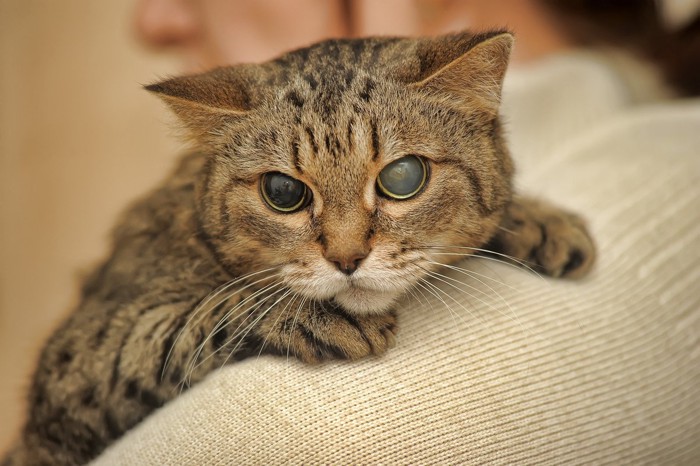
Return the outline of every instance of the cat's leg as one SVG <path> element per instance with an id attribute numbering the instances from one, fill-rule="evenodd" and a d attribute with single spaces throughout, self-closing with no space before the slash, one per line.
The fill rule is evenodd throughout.
<path id="1" fill-rule="evenodd" d="M 380 355 L 394 346 L 397 327 L 397 319 L 395 311 L 389 311 L 379 314 L 357 315 L 348 312 L 332 302 L 318 302 L 306 303 L 296 306 L 282 306 L 270 313 L 255 331 L 259 349 L 267 353 L 296 357 L 307 363 L 317 363 L 332 359 L 357 359 L 372 355 Z"/>
<path id="2" fill-rule="evenodd" d="M 578 278 L 584 275 L 591 269 L 596 255 L 593 241 L 582 219 L 576 215 L 542 201 L 518 196 L 509 205 L 501 222 L 499 229 L 488 245 L 488 249 L 504 254 L 522 262 L 540 272 L 556 277 Z"/>
<path id="3" fill-rule="evenodd" d="M 281 299 L 273 291 L 261 300 L 259 291 L 248 290 L 246 295 L 233 291 L 214 305 L 199 307 L 199 299 L 149 306 L 139 300 L 115 310 L 110 319 L 98 320 L 100 304 L 85 303 L 49 342 L 43 353 L 30 398 L 31 414 L 21 442 L 2 464 L 16 465 L 33 464 L 79 464 L 87 462 L 147 415 L 211 372 L 227 363 L 264 353 L 287 355 L 311 363 L 332 359 L 354 359 L 381 354 L 393 346 L 396 329 L 396 313 L 355 316 L 329 302 L 310 301 L 296 297 Z M 103 324 L 108 324 L 109 332 L 102 332 Z"/>

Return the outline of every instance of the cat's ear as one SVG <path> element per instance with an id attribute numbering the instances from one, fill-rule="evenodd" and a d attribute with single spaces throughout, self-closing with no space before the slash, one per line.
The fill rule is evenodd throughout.
<path id="1" fill-rule="evenodd" d="M 418 51 L 425 55 L 419 58 L 427 71 L 420 81 L 413 83 L 412 87 L 422 89 L 439 96 L 444 96 L 461 104 L 479 108 L 493 115 L 497 114 L 500 101 L 502 85 L 514 39 L 512 33 L 500 31 L 471 36 L 466 34 L 445 36 L 432 41 Z"/>
<path id="2" fill-rule="evenodd" d="M 251 100 L 247 90 L 247 84 L 244 76 L 234 67 L 216 69 L 202 74 L 172 78 L 161 82 L 145 86 L 145 89 L 156 94 L 167 103 L 196 141 L 205 143 L 214 142 L 212 138 L 217 135 L 226 124 L 244 115 L 251 108 Z"/>

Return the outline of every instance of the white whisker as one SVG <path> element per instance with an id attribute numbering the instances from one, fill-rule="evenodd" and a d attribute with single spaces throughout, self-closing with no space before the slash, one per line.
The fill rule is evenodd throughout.
<path id="1" fill-rule="evenodd" d="M 212 334 L 216 333 L 219 329 L 225 325 L 228 325 L 235 311 L 242 307 L 249 302 L 270 291 L 283 285 L 282 279 L 269 284 L 258 290 L 237 304 L 232 308 L 219 320 L 201 346 L 205 346 Z M 234 316 L 235 319 L 238 316 Z"/>
<path id="2" fill-rule="evenodd" d="M 307 301 L 307 297 L 305 295 L 295 313 L 291 328 L 289 330 L 289 335 L 286 356 L 286 367 L 289 368 L 289 356 L 291 344 L 292 336 L 299 316 L 303 307 Z"/>
<path id="3" fill-rule="evenodd" d="M 172 354 L 175 347 L 183 334 L 188 328 L 194 318 L 215 298 L 223 293 L 234 285 L 253 276 L 268 272 L 279 268 L 279 266 L 247 274 L 229 281 L 221 285 L 206 297 L 197 306 L 177 335 L 167 354 L 161 375 L 162 380 L 171 360 Z M 257 281 L 236 292 L 242 291 L 258 282 L 273 278 L 276 274 Z M 211 308 L 215 308 L 231 296 L 231 294 L 220 300 Z M 202 321 L 201 315 L 196 324 Z"/>
<path id="4" fill-rule="evenodd" d="M 477 315 L 463 305 L 460 301 L 456 300 L 453 296 L 434 284 L 430 284 L 437 290 L 438 290 L 457 304 L 464 310 L 469 313 L 472 317 L 476 318 L 485 328 L 487 323 Z M 456 289 L 456 287 L 448 282 L 440 278 L 441 274 L 437 274 L 436 272 L 426 271 L 428 275 L 432 278 L 442 282 Z M 489 304 L 485 302 L 478 297 L 471 294 L 467 292 L 464 293 L 468 296 L 474 298 L 487 305 L 488 306 Z M 463 319 L 461 320 L 466 323 Z"/>
<path id="5" fill-rule="evenodd" d="M 454 311 L 440 295 L 439 292 L 441 292 L 447 296 L 452 297 L 448 294 L 444 293 L 444 291 L 439 288 L 432 283 L 425 279 L 421 278 L 420 280 L 426 287 L 426 291 L 427 291 L 438 299 L 449 311 L 455 325 L 456 325 L 455 317 L 459 317 L 458 318 L 469 327 L 469 324 L 464 321 L 463 317 Z"/>
<path id="6" fill-rule="evenodd" d="M 429 263 L 450 269 L 473 278 L 486 286 L 490 286 L 484 282 L 476 277 L 479 277 L 493 281 L 497 284 L 509 288 L 514 291 L 519 291 L 517 288 L 502 281 L 484 274 L 479 273 L 475 271 L 463 268 L 458 266 L 428 260 Z"/>
<path id="7" fill-rule="evenodd" d="M 500 224 L 497 228 L 499 229 L 515 236 L 519 236 L 520 234 L 520 233 L 502 226 Z"/>
<path id="8" fill-rule="evenodd" d="M 519 320 L 510 306 L 506 301 L 506 304 L 513 316 L 507 314 L 494 305 L 483 300 L 468 291 L 439 278 L 443 277 L 447 280 L 453 281 L 462 285 L 466 286 L 487 296 L 488 294 L 477 288 L 462 282 L 451 277 L 434 272 L 430 272 L 429 275 L 434 278 L 443 282 L 455 289 L 464 293 L 471 297 L 476 299 L 483 304 L 519 325 L 523 332 L 528 333 L 520 320 Z"/>
<path id="9" fill-rule="evenodd" d="M 507 261 L 493 257 L 486 256 L 467 253 L 441 252 L 433 252 L 432 255 L 448 255 L 455 256 L 470 257 L 476 259 L 488 260 L 500 263 L 513 268 L 519 269 L 520 268 L 516 265 Z M 543 276 L 529 266 L 522 264 L 522 266 L 531 272 L 535 275 L 545 283 L 548 283 Z"/>
<path id="10" fill-rule="evenodd" d="M 419 304 L 423 304 L 414 287 L 413 287 L 406 289 L 407 294 L 414 300 Z"/>
<path id="11" fill-rule="evenodd" d="M 487 283 L 472 275 L 472 271 L 467 270 L 459 267 L 439 263 L 430 261 L 434 264 L 440 265 L 464 274 L 485 286 L 499 298 L 506 306 L 512 315 L 513 321 L 517 322 L 523 331 L 526 331 L 523 324 L 508 301 L 494 288 Z M 481 292 L 486 295 L 488 294 L 472 286 L 454 279 L 451 279 L 459 283 Z M 496 281 L 502 285 L 507 286 L 506 284 Z M 505 315 L 502 311 L 498 310 L 499 313 Z M 515 290 L 515 287 L 508 287 Z"/>
<path id="12" fill-rule="evenodd" d="M 452 282 L 455 282 L 488 297 L 488 293 L 473 286 L 460 281 L 456 279 L 440 273 L 431 271 L 426 274 L 431 277 L 437 280 L 461 291 L 466 291 L 456 287 Z M 485 305 L 493 310 L 496 310 L 491 302 L 489 303 L 478 297 L 470 293 L 468 293 L 469 296 L 475 298 L 481 303 Z"/>
<path id="13" fill-rule="evenodd" d="M 231 356 L 235 354 L 239 347 L 244 342 L 246 337 L 265 316 L 278 304 L 288 296 L 294 292 L 288 289 L 287 289 L 282 296 L 269 306 L 264 311 L 259 313 L 258 317 L 255 319 L 243 329 L 232 337 L 227 342 L 222 348 L 238 338 L 238 342 L 230 352 L 221 365 L 222 368 L 227 363 Z"/>
<path id="14" fill-rule="evenodd" d="M 289 301 L 284 307 L 275 320 L 272 325 L 270 329 L 266 335 L 264 339 L 259 352 L 256 359 L 259 359 L 266 345 L 269 338 L 272 333 L 276 328 L 279 321 L 283 315 L 286 317 L 292 305 L 300 295 L 297 293 L 293 293 L 293 297 Z"/>
<path id="15" fill-rule="evenodd" d="M 280 286 L 282 283 L 280 280 L 275 283 L 268 285 L 257 291 L 247 298 L 237 304 L 222 317 L 207 335 L 203 342 L 196 348 L 193 354 L 188 360 L 186 374 L 191 375 L 194 370 L 218 352 L 219 348 L 199 362 L 197 362 L 208 341 L 224 326 L 228 324 L 233 313 L 258 296 Z M 234 319 L 248 312 L 248 316 L 241 321 L 235 331 L 237 331 L 254 312 L 264 304 L 265 300 L 259 302 L 255 302 L 250 306 L 237 313 Z M 280 291 L 279 289 L 272 292 L 269 296 L 273 296 Z M 226 342 L 223 346 L 231 342 Z"/>
<path id="16" fill-rule="evenodd" d="M 470 247 L 466 246 L 443 246 L 439 245 L 437 246 L 425 246 L 425 248 L 430 249 L 464 249 L 482 253 L 495 255 L 509 260 L 514 262 L 519 265 L 525 268 L 544 280 L 542 276 L 536 271 L 526 262 L 509 255 L 495 251 L 481 248 Z M 477 255 L 454 253 L 454 255 L 460 255 L 478 257 L 485 257 Z M 435 254 L 446 254 L 444 253 L 432 253 Z"/>
<path id="17" fill-rule="evenodd" d="M 430 306 L 431 311 L 435 309 L 430 301 L 430 299 L 423 293 L 423 289 L 429 292 L 426 288 L 421 282 L 422 281 L 419 281 L 415 283 L 415 285 L 421 287 L 415 289 L 423 296 L 426 301 Z"/>

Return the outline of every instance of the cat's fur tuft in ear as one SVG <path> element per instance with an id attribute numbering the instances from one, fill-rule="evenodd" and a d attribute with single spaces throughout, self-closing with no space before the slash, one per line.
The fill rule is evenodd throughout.
<path id="1" fill-rule="evenodd" d="M 513 34 L 505 31 L 495 31 L 473 36 L 462 34 L 443 36 L 422 45 L 421 64 L 425 75 L 419 82 L 413 83 L 412 87 L 451 99 L 455 99 L 458 105 L 480 108 L 488 114 L 496 115 L 499 108 L 502 85 L 514 40 Z"/>
<path id="2" fill-rule="evenodd" d="M 145 89 L 156 94 L 167 103 L 197 142 L 208 144 L 215 143 L 215 137 L 228 122 L 245 114 L 251 107 L 251 100 L 244 72 L 238 67 L 228 67 L 213 70 L 202 74 L 173 78 L 157 83 L 145 86 Z"/>

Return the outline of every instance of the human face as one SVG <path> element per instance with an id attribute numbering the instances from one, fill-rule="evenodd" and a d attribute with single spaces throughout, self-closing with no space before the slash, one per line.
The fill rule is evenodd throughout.
<path id="1" fill-rule="evenodd" d="M 136 32 L 140 40 L 148 46 L 160 50 L 169 48 L 181 56 L 186 71 L 192 72 L 234 63 L 264 61 L 285 50 L 303 46 L 328 37 L 340 37 L 348 34 L 342 1 L 312 0 L 236 0 L 138 0 L 135 10 L 134 20 Z"/>

